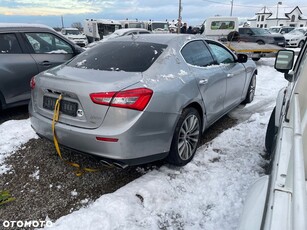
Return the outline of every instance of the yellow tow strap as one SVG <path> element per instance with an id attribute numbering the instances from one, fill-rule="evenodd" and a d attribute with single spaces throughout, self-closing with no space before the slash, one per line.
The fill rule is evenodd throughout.
<path id="1" fill-rule="evenodd" d="M 60 159 L 62 160 L 69 165 L 74 167 L 78 169 L 74 172 L 76 176 L 80 176 L 86 172 L 95 172 L 99 171 L 99 169 L 85 168 L 81 168 L 81 166 L 79 164 L 71 162 L 65 161 L 62 156 L 57 138 L 56 133 L 55 126 L 59 119 L 60 111 L 60 103 L 62 99 L 62 95 L 60 95 L 56 101 L 55 105 L 53 118 L 52 123 L 52 128 L 54 145 L 58 155 L 59 155 Z"/>

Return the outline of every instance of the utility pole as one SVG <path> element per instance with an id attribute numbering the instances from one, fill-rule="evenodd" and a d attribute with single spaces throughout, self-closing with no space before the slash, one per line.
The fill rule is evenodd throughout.
<path id="1" fill-rule="evenodd" d="M 177 29 L 177 33 L 180 33 L 181 21 L 182 18 L 181 13 L 182 9 L 181 0 L 179 0 L 179 11 L 178 16 Z"/>
<path id="2" fill-rule="evenodd" d="M 231 9 L 230 16 L 232 16 L 233 10 L 233 0 L 231 0 Z"/>
<path id="3" fill-rule="evenodd" d="M 64 28 L 64 24 L 63 17 L 62 15 L 61 18 L 62 28 Z"/>
<path id="4" fill-rule="evenodd" d="M 278 2 L 277 5 L 277 9 L 276 18 L 277 24 L 276 24 L 278 27 L 279 17 L 279 5 L 282 5 L 282 2 Z"/>

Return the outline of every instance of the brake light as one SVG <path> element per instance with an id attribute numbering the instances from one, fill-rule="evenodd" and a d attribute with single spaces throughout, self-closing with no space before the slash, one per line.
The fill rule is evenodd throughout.
<path id="1" fill-rule="evenodd" d="M 117 107 L 132 109 L 136 110 L 143 111 L 149 102 L 152 96 L 153 92 L 151 89 L 145 88 L 138 88 L 136 89 L 128 90 L 117 92 L 106 92 L 94 93 L 90 94 L 91 99 L 94 103 L 104 105 L 110 106 Z"/>
<path id="2" fill-rule="evenodd" d="M 32 77 L 30 81 L 30 88 L 33 89 L 34 89 L 36 84 L 35 79 L 35 77 Z"/>

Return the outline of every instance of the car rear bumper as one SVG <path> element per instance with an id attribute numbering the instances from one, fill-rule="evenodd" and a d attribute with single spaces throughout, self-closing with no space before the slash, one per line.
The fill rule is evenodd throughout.
<path id="1" fill-rule="evenodd" d="M 141 119 L 128 129 L 123 128 L 121 132 L 115 130 L 112 134 L 112 130 L 102 127 L 94 129 L 88 129 L 71 126 L 58 122 L 56 125 L 56 133 L 59 144 L 63 146 L 77 151 L 94 155 L 116 161 L 124 162 L 129 165 L 141 164 L 160 159 L 166 157 L 169 151 L 172 139 L 174 127 L 173 127 L 176 122 L 177 118 L 174 114 L 149 114 L 144 115 L 148 118 Z M 33 111 L 31 101 L 29 105 L 29 110 L 32 128 L 36 131 L 37 134 L 50 140 L 53 140 L 52 127 L 52 120 L 41 115 Z M 119 140 L 117 142 L 103 141 L 97 140 L 96 137 L 111 138 L 115 138 Z M 151 116 L 151 120 L 147 119 Z"/>

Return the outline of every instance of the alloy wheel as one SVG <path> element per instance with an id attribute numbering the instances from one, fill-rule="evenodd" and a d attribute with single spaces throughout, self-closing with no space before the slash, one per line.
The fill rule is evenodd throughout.
<path id="1" fill-rule="evenodd" d="M 194 152 L 197 147 L 198 142 L 200 133 L 200 122 L 198 118 L 194 115 L 192 114 L 185 119 L 181 126 L 178 137 L 178 149 L 179 157 L 183 160 L 187 160 L 192 156 Z"/>

